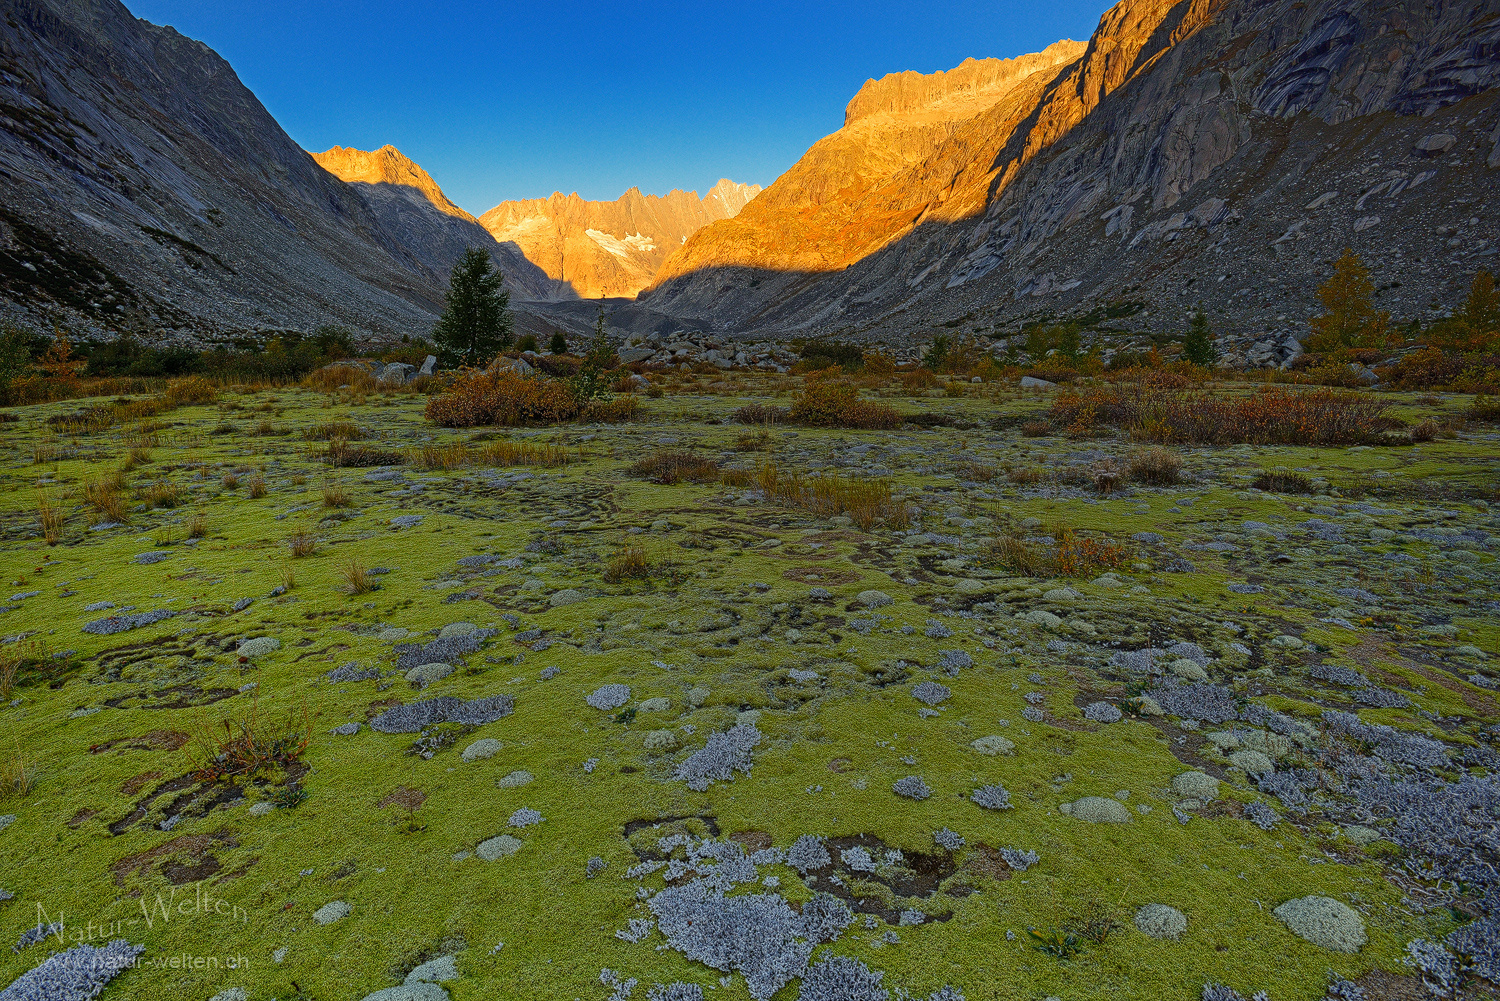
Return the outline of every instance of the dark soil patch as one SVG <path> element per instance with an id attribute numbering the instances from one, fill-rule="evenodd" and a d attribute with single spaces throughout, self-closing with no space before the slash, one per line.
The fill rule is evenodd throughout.
<path id="1" fill-rule="evenodd" d="M 163 709 L 181 709 L 205 706 L 240 694 L 235 688 L 217 688 L 204 690 L 194 685 L 183 684 L 152 692 L 139 692 L 106 700 L 104 704 L 114 708 Z"/>
<path id="2" fill-rule="evenodd" d="M 201 880 L 220 871 L 223 866 L 213 851 L 234 848 L 239 844 L 234 832 L 227 828 L 223 828 L 208 834 L 184 835 L 142 852 L 124 857 L 110 867 L 117 886 L 125 887 L 127 878 L 134 876 L 144 877 L 153 867 L 173 885 L 183 885 Z M 131 895 L 138 896 L 141 891 L 137 888 Z"/>
<path id="3" fill-rule="evenodd" d="M 119 753 L 125 750 L 143 750 L 174 751 L 184 746 L 190 739 L 188 734 L 178 731 L 158 729 L 139 736 L 117 738 L 89 747 L 90 753 L 97 754 L 113 750 Z"/>

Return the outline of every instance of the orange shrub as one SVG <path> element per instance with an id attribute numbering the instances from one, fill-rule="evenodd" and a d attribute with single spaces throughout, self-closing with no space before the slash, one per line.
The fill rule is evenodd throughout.
<path id="1" fill-rule="evenodd" d="M 869 429 L 887 429 L 899 426 L 902 419 L 899 413 L 890 407 L 861 400 L 855 387 L 847 383 L 825 379 L 809 379 L 803 391 L 794 401 L 789 413 L 790 419 L 795 422 L 816 426 Z"/>
<path id="2" fill-rule="evenodd" d="M 522 375 L 509 369 L 495 372 L 477 371 L 460 376 L 448 391 L 429 398 L 425 408 L 426 419 L 440 426 L 457 428 L 487 425 L 514 426 L 526 424 L 551 424 L 574 419 L 582 410 L 570 387 L 561 381 L 534 375 Z"/>

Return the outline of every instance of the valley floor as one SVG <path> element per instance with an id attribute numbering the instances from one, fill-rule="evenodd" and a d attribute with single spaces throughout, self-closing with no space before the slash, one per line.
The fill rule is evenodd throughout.
<path id="1" fill-rule="evenodd" d="M 871 432 L 731 424 L 737 406 L 770 398 L 779 382 L 747 376 L 732 393 L 643 400 L 640 420 L 620 425 L 451 433 L 423 422 L 420 397 L 337 398 L 299 389 L 247 392 L 167 412 L 153 426 L 66 433 L 45 423 L 79 401 L 16 409 L 0 430 L 0 634 L 17 675 L 0 706 L 0 758 L 10 770 L 0 808 L 0 932 L 14 942 L 41 920 L 64 927 L 0 954 L 0 984 L 66 947 L 121 938 L 145 948 L 103 998 L 354 999 L 409 983 L 381 998 L 687 998 L 853 998 L 1198 999 L 1208 983 L 1281 1001 L 1319 1000 L 1341 979 L 1359 983 L 1370 998 L 1421 997 L 1408 943 L 1461 934 L 1474 911 L 1464 885 L 1429 881 L 1471 826 L 1493 838 L 1500 700 L 1496 492 L 1500 439 L 1493 424 L 1404 448 L 1181 447 L 1182 481 L 1099 493 L 1075 472 L 1139 451 L 1126 438 L 1025 438 L 1016 430 L 1048 397 L 985 386 L 900 402 L 942 423 Z M 784 471 L 886 480 L 915 515 L 905 530 L 814 516 L 767 499 L 755 485 L 768 456 Z M 1015 576 L 992 558 L 996 536 L 1055 543 L 1064 528 L 1126 547 L 1117 570 L 1045 579 Z M 557 445 L 566 465 L 435 468 L 394 461 L 413 448 L 459 440 Z M 741 483 L 650 483 L 630 467 L 662 449 L 693 449 Z M 320 440 L 350 421 L 382 465 L 331 468 Z M 125 523 L 110 524 L 84 490 L 124 463 Z M 1316 493 L 1290 496 L 1251 488 L 1261 472 L 1299 470 Z M 1458 414 L 1467 399 L 1394 397 L 1406 419 Z M 38 524 L 38 497 L 64 519 L 49 547 Z"/>

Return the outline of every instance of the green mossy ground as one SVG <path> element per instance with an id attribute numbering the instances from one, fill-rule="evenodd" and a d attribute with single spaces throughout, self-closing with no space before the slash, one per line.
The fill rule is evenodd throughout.
<path id="1" fill-rule="evenodd" d="M 1191 639 L 1210 654 L 1212 680 L 1302 720 L 1350 706 L 1347 691 L 1307 677 L 1319 661 L 1351 667 L 1412 699 L 1409 709 L 1359 709 L 1363 718 L 1463 744 L 1499 718 L 1489 658 L 1500 653 L 1495 556 L 1486 544 L 1444 543 L 1454 530 L 1496 528 L 1488 506 L 1500 469 L 1493 428 L 1413 447 L 1181 449 L 1189 482 L 1101 499 L 1085 489 L 964 480 L 964 462 L 1056 470 L 1134 451 L 1124 438 L 1077 442 L 993 430 L 1039 409 L 1034 395 L 923 399 L 902 404 L 977 424 L 879 433 L 772 428 L 769 446 L 783 470 L 835 469 L 891 478 L 939 540 L 910 540 L 770 505 L 740 487 L 646 484 L 626 471 L 653 447 L 696 447 L 728 467 L 754 468 L 765 453 L 735 450 L 746 430 L 723 419 L 747 397 L 650 400 L 638 424 L 503 434 L 565 445 L 580 457 L 564 469 L 406 469 L 400 482 L 321 464 L 302 432 L 325 421 L 355 421 L 384 449 L 473 437 L 431 429 L 408 397 L 355 405 L 289 389 L 171 411 L 126 491 L 166 478 L 184 491 L 177 508 L 133 512 L 128 526 L 91 531 L 81 483 L 120 465 L 129 449 L 118 431 L 53 439 L 42 421 L 78 404 L 27 407 L 0 428 L 0 636 L 50 660 L 47 677 L 25 665 L 8 707 L 0 702 L 0 757 L 20 752 L 35 772 L 33 792 L 0 801 L 17 819 L 0 833 L 0 933 L 14 939 L 44 911 L 74 938 L 123 936 L 146 945 L 145 966 L 117 977 L 105 998 L 206 998 L 237 984 L 257 998 L 351 999 L 396 983 L 418 962 L 456 949 L 462 978 L 444 985 L 453 998 L 602 998 L 601 967 L 649 982 L 692 980 L 720 999 L 747 998 L 744 986 L 668 951 L 614 937 L 641 915 L 627 822 L 708 817 L 724 835 L 763 831 L 784 849 L 800 834 L 869 835 L 909 853 L 939 855 L 931 836 L 946 825 L 969 841 L 947 864 L 971 890 L 900 902 L 946 919 L 912 927 L 854 925 L 832 948 L 886 972 L 886 985 L 926 994 L 947 982 L 981 999 L 1196 998 L 1206 980 L 1286 1001 L 1322 998 L 1329 971 L 1354 979 L 1378 968 L 1402 974 L 1405 942 L 1451 929 L 1449 911 L 1420 912 L 1388 877 L 1395 848 L 1383 840 L 1358 848 L 1326 819 L 1287 817 L 1269 832 L 1238 816 L 1242 803 L 1269 799 L 1178 719 L 1132 715 L 1107 727 L 1084 720 L 1080 706 L 1139 693 L 1106 667 L 1110 651 Z M 284 774 L 204 812 L 216 785 L 162 830 L 222 721 L 254 720 L 268 732 L 305 717 L 312 723 L 302 804 L 251 815 Z M 979 558 L 988 536 L 1029 519 L 1108 534 L 1135 550 L 1120 585 L 1011 578 Z M 329 734 L 400 699 L 513 694 L 516 711 L 426 758 L 406 753 L 416 735 Z M 392 671 L 394 626 L 418 641 L 459 620 L 499 631 L 452 676 L 419 693 Z M 675 764 L 746 710 L 760 710 L 753 772 L 696 794 L 671 777 Z M 1370 942 L 1355 956 L 1326 952 L 1290 934 L 1270 910 L 1308 893 L 1337 897 L 1363 914 Z M 1091 900 L 1118 907 L 1119 930 L 1065 962 L 1031 949 L 1024 930 L 1065 926 Z M 584 704 L 584 695 L 609 681 L 672 704 L 623 723 Z M 1220 799 L 1179 824 L 1169 781 L 1192 766 L 1223 778 Z M 544 814 L 516 855 L 491 863 L 469 855 L 523 805 Z M 1331 481 L 1335 495 L 1288 497 L 1248 489 L 1258 471 L 1283 466 Z M 1129 825 L 1090 825 L 1059 812 L 1062 802 L 1128 791 Z M 1170 903 L 1189 917 L 1180 942 L 1151 941 L 1129 919 L 1148 902 Z M 175 610 L 175 618 L 111 637 L 85 634 L 83 625 L 126 608 Z M 660 568 L 653 580 L 605 584 L 604 560 L 635 544 Z M 1021 874 L 974 868 L 977 844 L 1037 850 L 1042 862 Z M 1337 507 L 1347 550 L 1294 531 L 1317 505 Z M 68 512 L 61 544 L 45 546 L 35 518 L 38 491 Z M 925 719 L 909 689 L 928 677 L 952 687 L 952 697 Z M 0 949 L 0 984 L 38 963 L 49 948 Z M 372 593 L 350 596 L 343 575 L 349 562 L 389 569 Z M 1010 789 L 1015 809 L 986 812 L 965 797 L 988 782 Z M 380 680 L 331 683 L 324 673 L 350 661 L 387 672 Z M 141 913 L 207 894 L 232 913 Z M 965 649 L 976 663 L 953 678 L 931 670 L 942 649 Z M 919 803 L 892 794 L 893 781 L 921 774 L 934 794 Z M 238 640 L 274 635 L 282 649 L 241 664 Z M 968 744 L 993 732 L 1016 742 L 1015 755 L 985 757 Z M 485 736 L 505 744 L 493 758 L 464 763 L 462 747 Z M 304 528 L 319 540 L 314 555 L 290 559 L 285 540 Z M 324 928 L 310 915 L 333 899 L 351 904 L 350 916 Z M 521 569 L 459 566 L 476 554 L 526 558 Z M 773 868 L 789 901 L 811 894 L 793 868 Z M 149 968 L 177 956 L 216 957 L 219 969 Z M 1014 618 L 1039 608 L 1067 621 L 1053 633 Z M 644 735 L 671 728 L 681 748 L 648 753 Z M 355 506 L 324 508 L 321 488 L 335 480 Z M 1025 693 L 1042 692 L 1045 722 L 1022 719 Z M 869 588 L 896 599 L 871 613 L 853 600 Z M 1409 420 L 1459 405 L 1401 401 Z M 1350 586 L 1380 595 L 1368 609 L 1332 593 Z M 426 796 L 416 808 L 380 804 L 401 788 Z M 185 522 L 201 511 L 209 534 L 189 546 Z M 1236 551 L 1182 550 L 1183 543 L 1224 538 Z M 585 599 L 553 609 L 548 597 L 571 587 Z M 521 768 L 536 780 L 514 789 L 496 781 Z M 44 439 L 71 457 L 34 463 Z M 259 471 L 270 490 L 252 501 L 245 481 Z M 1244 521 L 1266 522 L 1274 536 L 1245 535 Z M 590 856 L 610 863 L 598 878 L 584 878 Z M 924 636 L 930 619 L 953 630 L 947 639 Z M 1225 585 L 1248 580 L 1264 590 L 1236 595 Z M 1159 546 L 1129 542 L 1136 532 L 1160 533 Z M 171 554 L 150 566 L 133 560 L 147 550 Z M 1270 644 L 1282 634 L 1301 637 L 1299 650 Z M 1044 598 L 1070 584 L 1082 598 Z M 1163 570 L 1179 554 L 1194 572 Z"/>

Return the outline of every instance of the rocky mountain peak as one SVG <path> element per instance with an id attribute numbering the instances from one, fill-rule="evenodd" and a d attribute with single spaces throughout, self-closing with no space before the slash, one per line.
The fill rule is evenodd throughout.
<path id="1" fill-rule="evenodd" d="M 878 114 L 908 115 L 927 110 L 950 115 L 994 103 L 1014 88 L 1019 81 L 1037 72 L 1054 69 L 1077 60 L 1087 48 L 1086 43 L 1065 39 L 1054 43 L 1040 52 L 1009 58 L 968 59 L 952 70 L 923 74 L 911 70 L 888 74 L 878 80 L 868 79 L 846 107 L 845 127 L 865 117 Z"/>
<path id="2" fill-rule="evenodd" d="M 313 159 L 328 172 L 348 183 L 396 185 L 416 190 L 442 213 L 477 222 L 472 215 L 450 201 L 426 171 L 392 145 L 388 144 L 375 151 L 365 151 L 350 147 L 335 146 L 321 153 L 311 153 Z"/>

